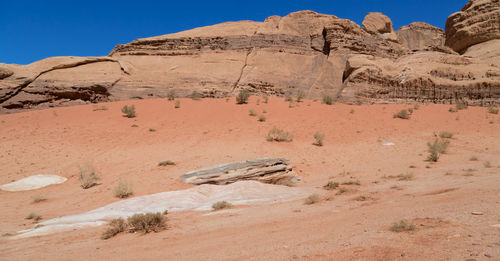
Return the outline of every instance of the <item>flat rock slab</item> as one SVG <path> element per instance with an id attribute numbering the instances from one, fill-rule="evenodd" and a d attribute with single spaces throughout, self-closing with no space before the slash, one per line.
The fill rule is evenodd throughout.
<path id="1" fill-rule="evenodd" d="M 33 175 L 11 183 L 5 184 L 0 186 L 0 190 L 11 191 L 25 191 L 37 189 L 51 185 L 55 184 L 59 184 L 65 182 L 67 178 L 55 175 L 48 175 L 41 174 L 37 175 Z"/>
<path id="2" fill-rule="evenodd" d="M 261 158 L 251 160 L 221 164 L 207 168 L 186 173 L 180 176 L 183 181 L 187 183 L 196 185 L 205 184 L 216 184 L 220 185 L 229 184 L 242 180 L 255 180 L 264 183 L 287 185 L 295 184 L 299 179 L 295 172 L 292 171 L 293 166 L 289 164 L 288 159 L 278 158 Z"/>
<path id="3" fill-rule="evenodd" d="M 85 213 L 51 219 L 46 221 L 40 222 L 35 228 L 19 231 L 19 234 L 13 237 L 14 239 L 49 234 L 61 231 L 68 231 L 84 227 L 99 226 L 107 223 L 109 220 L 120 217 L 125 218 L 137 213 L 158 212 L 162 212 L 166 210 L 170 212 L 190 210 L 204 211 L 211 210 L 214 203 L 221 201 L 227 201 L 234 205 L 247 205 L 268 204 L 291 201 L 305 198 L 311 193 L 311 189 L 265 184 L 255 181 L 243 181 L 223 186 L 207 184 L 184 190 L 163 192 L 155 194 L 142 196 L 119 201 Z"/>

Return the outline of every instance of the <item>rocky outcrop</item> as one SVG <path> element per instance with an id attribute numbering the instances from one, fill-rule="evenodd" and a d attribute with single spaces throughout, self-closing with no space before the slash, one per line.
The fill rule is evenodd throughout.
<path id="1" fill-rule="evenodd" d="M 416 22 L 409 25 L 401 27 L 396 33 L 399 42 L 406 48 L 410 50 L 426 50 L 432 48 L 443 48 L 445 40 L 445 32 L 441 29 L 422 22 Z"/>
<path id="2" fill-rule="evenodd" d="M 295 12 L 283 17 L 272 16 L 261 22 L 244 21 L 224 23 L 161 36 L 139 39 L 127 44 L 117 45 L 107 57 L 55 57 L 42 60 L 26 66 L 0 64 L 0 112 L 82 103 L 154 97 L 165 97 L 173 90 L 178 97 L 188 97 L 194 90 L 206 97 L 224 97 L 234 95 L 243 88 L 255 95 L 293 95 L 300 91 L 304 92 L 307 98 L 317 98 L 327 94 L 349 103 L 373 103 L 419 101 L 442 103 L 451 103 L 459 99 L 467 100 L 471 104 L 484 104 L 499 103 L 498 94 L 500 83 L 498 76 L 500 49 L 498 42 L 498 0 L 471 0 L 461 12 L 451 15 L 448 20 L 446 34 L 440 29 L 424 23 L 413 23 L 394 32 L 391 20 L 381 13 L 371 13 L 366 16 L 361 27 L 352 21 L 310 11 Z"/>
<path id="3" fill-rule="evenodd" d="M 249 160 L 245 161 L 222 164 L 210 167 L 205 169 L 188 172 L 188 173 L 181 175 L 181 179 L 186 183 L 198 185 L 205 184 L 211 184 L 224 185 L 243 180 L 255 180 L 264 183 L 287 185 L 291 185 L 297 182 L 298 178 L 291 168 L 293 168 L 286 159 L 280 159 L 260 158 L 262 159 Z"/>
<path id="4" fill-rule="evenodd" d="M 500 0 L 470 0 L 463 8 L 461 11 L 453 14 L 446 20 L 446 45 L 450 47 L 455 51 L 463 53 L 470 46 L 495 39 L 500 39 Z"/>

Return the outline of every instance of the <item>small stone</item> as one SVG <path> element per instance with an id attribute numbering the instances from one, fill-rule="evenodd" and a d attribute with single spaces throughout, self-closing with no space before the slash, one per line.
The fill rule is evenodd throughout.
<path id="1" fill-rule="evenodd" d="M 406 254 L 405 253 L 401 253 L 401 257 L 405 257 Z"/>
<path id="2" fill-rule="evenodd" d="M 484 215 L 484 213 L 479 211 L 474 211 L 470 213 L 473 215 Z"/>

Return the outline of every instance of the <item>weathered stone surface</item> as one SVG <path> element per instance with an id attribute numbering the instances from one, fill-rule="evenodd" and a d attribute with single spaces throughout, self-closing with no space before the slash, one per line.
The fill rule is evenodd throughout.
<path id="1" fill-rule="evenodd" d="M 469 47 L 473 45 L 495 39 L 500 39 L 500 0 L 470 0 L 462 9 L 462 10 L 449 16 L 446 22 L 446 45 L 458 52 L 463 52 Z"/>
<path id="2" fill-rule="evenodd" d="M 10 76 L 14 73 L 13 72 L 5 68 L 1 68 L 0 66 L 0 80 L 1 80 Z"/>
<path id="3" fill-rule="evenodd" d="M 416 22 L 409 25 L 401 27 L 396 33 L 399 41 L 403 46 L 411 50 L 424 50 L 430 47 L 443 47 L 445 40 L 445 32 L 441 29 L 422 22 Z"/>
<path id="4" fill-rule="evenodd" d="M 294 184 L 298 179 L 297 175 L 292 171 L 292 167 L 286 159 L 280 159 L 263 158 L 259 159 L 216 165 L 205 169 L 192 171 L 181 175 L 181 179 L 186 183 L 198 185 L 203 184 L 212 184 L 223 185 L 233 183 L 242 180 L 256 180 L 264 183 L 288 185 Z"/>
<path id="5" fill-rule="evenodd" d="M 369 13 L 366 15 L 362 24 L 362 28 L 366 31 L 371 34 L 379 35 L 388 40 L 397 41 L 397 37 L 393 30 L 393 26 L 392 22 L 389 17 L 381 13 L 373 12 L 375 13 Z"/>

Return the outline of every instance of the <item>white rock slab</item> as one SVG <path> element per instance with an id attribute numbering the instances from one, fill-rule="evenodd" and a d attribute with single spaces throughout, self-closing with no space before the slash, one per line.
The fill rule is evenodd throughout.
<path id="1" fill-rule="evenodd" d="M 13 238 L 21 238 L 46 234 L 90 226 L 98 226 L 107 223 L 105 221 L 120 217 L 125 218 L 137 213 L 158 212 L 162 212 L 166 210 L 170 212 L 190 210 L 204 211 L 212 209 L 212 204 L 221 201 L 227 201 L 234 205 L 244 205 L 267 204 L 297 200 L 307 197 L 311 193 L 311 189 L 290 187 L 277 185 L 266 184 L 255 181 L 242 181 L 226 185 L 212 185 L 206 184 L 183 190 L 165 192 L 137 197 L 119 201 L 85 213 L 51 219 L 38 224 L 39 228 L 35 228 L 22 231 Z"/>
<path id="2" fill-rule="evenodd" d="M 33 175 L 11 183 L 5 184 L 0 186 L 0 190 L 11 191 L 25 191 L 37 189 L 51 185 L 55 184 L 59 184 L 65 182 L 67 178 L 56 175 L 48 175 L 41 174 L 37 175 Z"/>

